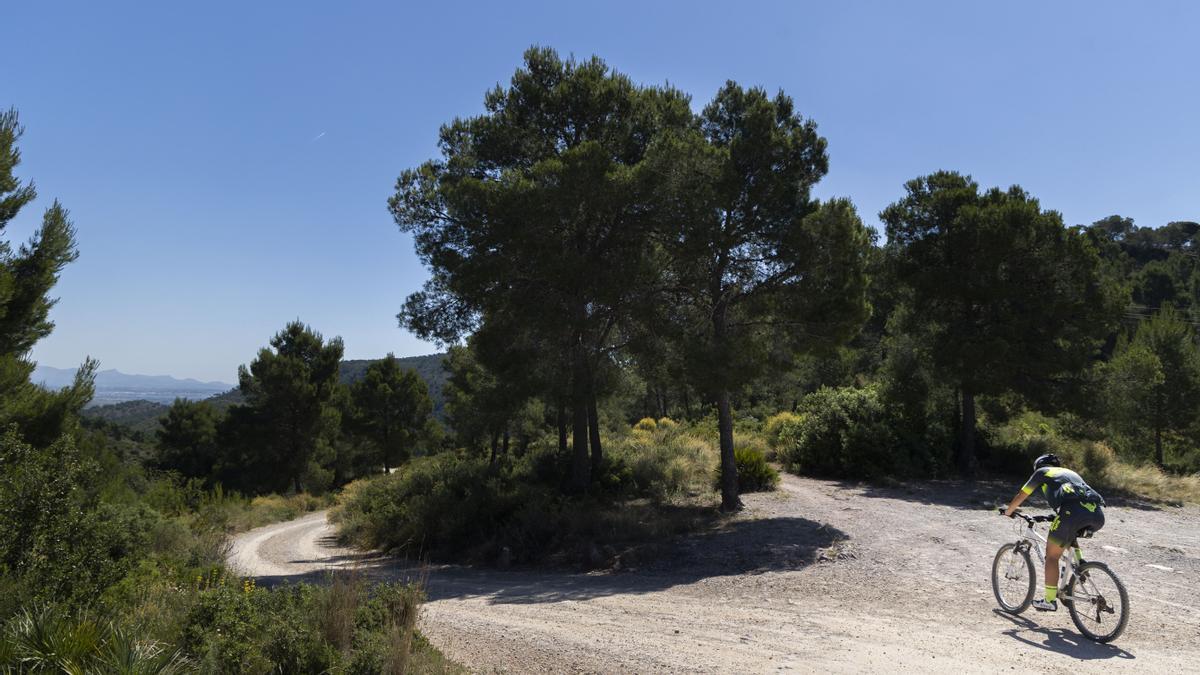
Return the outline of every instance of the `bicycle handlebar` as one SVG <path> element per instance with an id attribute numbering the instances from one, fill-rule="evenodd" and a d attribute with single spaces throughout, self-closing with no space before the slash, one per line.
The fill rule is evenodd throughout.
<path id="1" fill-rule="evenodd" d="M 1012 517 L 1019 517 L 1026 521 L 1031 526 L 1036 523 L 1053 521 L 1054 517 L 1046 515 L 1029 516 L 1018 510 L 1013 513 Z M 998 507 L 998 513 L 1004 515 L 1007 508 L 1005 507 Z"/>

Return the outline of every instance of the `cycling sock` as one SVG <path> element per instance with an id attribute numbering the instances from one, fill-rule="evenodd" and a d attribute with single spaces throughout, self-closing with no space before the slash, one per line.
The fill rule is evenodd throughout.
<path id="1" fill-rule="evenodd" d="M 1048 602 L 1056 602 L 1057 593 L 1058 589 L 1056 585 L 1055 586 L 1047 585 L 1045 588 L 1045 600 Z"/>

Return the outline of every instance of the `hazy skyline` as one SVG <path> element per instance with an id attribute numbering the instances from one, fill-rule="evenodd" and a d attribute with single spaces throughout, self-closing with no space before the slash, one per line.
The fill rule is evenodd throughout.
<path id="1" fill-rule="evenodd" d="M 55 332 L 34 349 L 34 358 L 49 367 L 75 367 L 89 353 L 106 369 L 234 382 L 237 370 L 288 321 L 299 317 L 327 336 L 342 335 L 348 359 L 435 352 L 397 326 L 395 316 L 406 294 L 418 289 L 427 275 L 385 208 L 398 173 L 435 155 L 438 126 L 454 117 L 479 114 L 485 90 L 508 79 L 528 46 L 539 43 L 582 58 L 595 54 L 642 84 L 671 82 L 703 106 L 726 79 L 787 91 L 828 140 L 831 170 L 817 196 L 848 196 L 871 225 L 883 207 L 901 196 L 905 180 L 943 168 L 971 173 L 983 186 L 1020 184 L 1075 225 L 1119 213 L 1147 226 L 1198 218 L 1200 131 L 1194 120 L 1200 101 L 1200 64 L 1193 46 L 1200 8 L 1185 2 L 1137 3 L 790 2 L 768 3 L 517 3 L 401 5 L 397 3 L 211 3 L 185 7 L 164 3 L 29 3 L 6 8 L 8 59 L 0 80 L 0 108 L 16 107 L 26 128 L 18 176 L 36 182 L 41 198 L 10 225 L 5 237 L 24 242 L 55 197 L 70 210 L 79 233 L 80 259 L 68 267 L 56 289 Z"/>

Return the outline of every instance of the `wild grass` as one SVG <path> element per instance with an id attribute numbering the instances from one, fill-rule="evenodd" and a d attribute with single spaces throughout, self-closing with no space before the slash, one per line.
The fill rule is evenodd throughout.
<path id="1" fill-rule="evenodd" d="M 1175 504 L 1186 502 L 1200 503 L 1200 475 L 1179 475 L 1165 472 L 1149 463 L 1126 461 L 1106 442 L 1084 438 L 1073 438 L 1064 433 L 1056 419 L 1045 415 L 1027 412 L 1004 424 L 991 429 L 993 450 L 1001 459 L 1001 465 L 1018 475 L 1029 472 L 1030 462 L 1039 455 L 1052 452 L 1059 455 L 1065 464 L 1080 473 L 1088 483 L 1104 494 Z"/>
<path id="2" fill-rule="evenodd" d="M 1175 504 L 1186 502 L 1200 504 L 1200 475 L 1183 476 L 1168 474 L 1156 467 L 1147 465 L 1137 466 L 1118 461 L 1112 464 L 1104 473 L 1101 485 L 1122 494 L 1157 501 Z"/>

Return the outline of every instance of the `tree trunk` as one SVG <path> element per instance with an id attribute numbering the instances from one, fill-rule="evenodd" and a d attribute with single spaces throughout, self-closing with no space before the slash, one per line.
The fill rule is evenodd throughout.
<path id="1" fill-rule="evenodd" d="M 509 454 L 510 440 L 510 433 L 508 428 L 506 424 L 503 434 L 502 439 L 502 453 L 505 457 Z"/>
<path id="2" fill-rule="evenodd" d="M 965 387 L 961 391 L 961 410 L 958 466 L 963 475 L 970 477 L 974 477 L 977 464 L 975 445 L 976 433 L 975 394 Z"/>
<path id="3" fill-rule="evenodd" d="M 593 478 L 600 476 L 603 470 L 603 453 L 599 426 L 597 405 L 594 391 L 589 392 L 587 415 L 588 413 L 589 438 L 591 449 L 591 470 Z"/>
<path id="4" fill-rule="evenodd" d="M 568 451 L 568 437 L 566 407 L 564 402 L 561 398 L 558 400 L 557 413 L 558 447 L 560 455 L 565 456 Z"/>
<path id="5" fill-rule="evenodd" d="M 729 389 L 723 381 L 719 387 L 716 397 L 717 406 L 721 472 L 722 510 L 728 512 L 740 510 L 742 506 L 738 489 L 738 479 L 733 440 L 733 423 Z M 717 302 L 712 316 L 713 334 L 719 354 L 727 354 L 727 306 L 724 300 Z M 713 287 L 713 297 L 720 297 L 719 287 Z"/>
<path id="6" fill-rule="evenodd" d="M 499 440 L 499 433 L 494 431 L 492 432 L 491 439 L 491 450 L 489 463 L 493 465 L 496 463 Z"/>
<path id="7" fill-rule="evenodd" d="M 571 492 L 582 493 L 586 491 L 590 481 L 590 468 L 588 448 L 588 399 L 587 384 L 584 378 L 585 370 L 582 366 L 582 355 L 576 353 L 573 371 L 573 394 L 572 398 L 573 422 Z"/>
<path id="8" fill-rule="evenodd" d="M 717 394 L 718 421 L 721 467 L 722 510 L 729 512 L 740 510 L 742 506 L 738 491 L 738 477 L 734 452 L 733 433 L 733 424 L 729 392 L 722 391 Z"/>
<path id="9" fill-rule="evenodd" d="M 1161 469 L 1165 468 L 1165 459 L 1162 438 L 1162 430 L 1161 425 L 1155 425 L 1155 459 L 1157 466 Z"/>
<path id="10" fill-rule="evenodd" d="M 384 473 L 385 475 L 389 473 L 389 463 L 388 459 L 390 447 L 390 438 L 389 427 L 385 422 L 383 437 L 384 438 L 382 454 Z"/>

